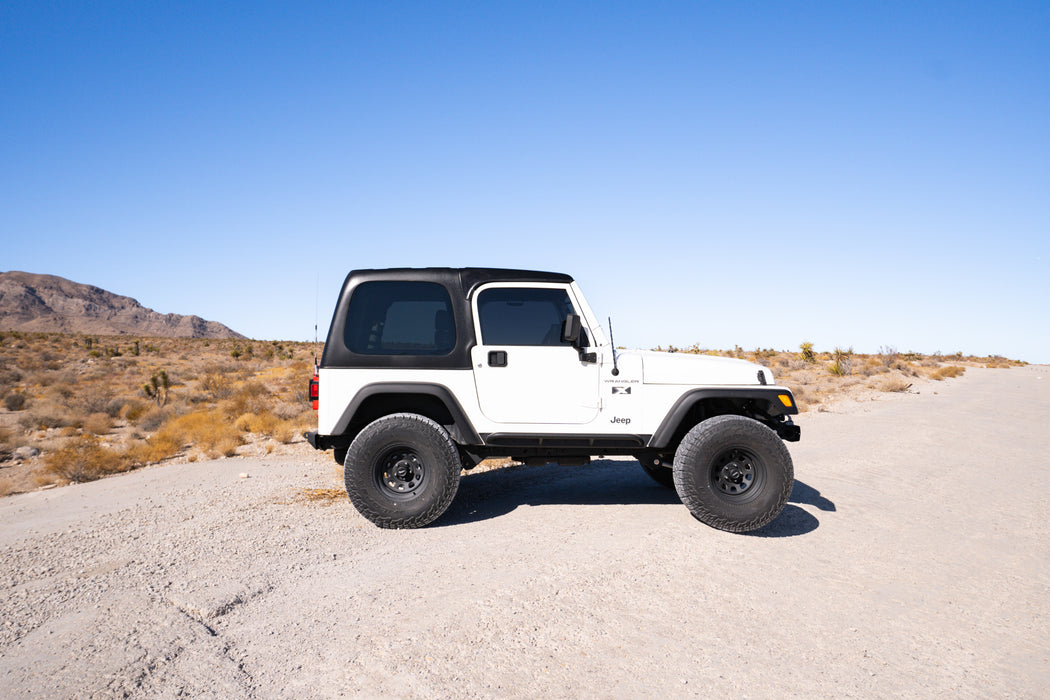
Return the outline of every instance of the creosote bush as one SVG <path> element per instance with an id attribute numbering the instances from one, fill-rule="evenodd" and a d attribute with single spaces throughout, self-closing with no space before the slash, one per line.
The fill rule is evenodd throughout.
<path id="1" fill-rule="evenodd" d="M 10 411 L 20 411 L 24 409 L 27 403 L 27 400 L 24 393 L 18 392 L 13 392 L 4 397 L 4 406 Z"/>

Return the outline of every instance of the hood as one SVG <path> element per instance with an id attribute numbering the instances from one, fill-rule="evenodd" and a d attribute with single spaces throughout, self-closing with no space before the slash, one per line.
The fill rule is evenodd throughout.
<path id="1" fill-rule="evenodd" d="M 639 353 L 642 359 L 643 383 L 650 384 L 719 385 L 760 385 L 758 374 L 764 372 L 766 383 L 774 384 L 772 372 L 768 369 L 746 361 L 730 358 L 684 353 L 672 353 L 649 351 L 643 351 Z"/>

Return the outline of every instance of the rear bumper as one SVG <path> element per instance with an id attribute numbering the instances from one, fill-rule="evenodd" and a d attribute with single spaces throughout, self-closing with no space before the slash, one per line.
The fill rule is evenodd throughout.
<path id="1" fill-rule="evenodd" d="M 316 431 L 305 432 L 304 436 L 309 444 L 315 449 L 320 450 L 328 449 L 328 447 L 325 443 L 324 436 L 320 436 Z"/>

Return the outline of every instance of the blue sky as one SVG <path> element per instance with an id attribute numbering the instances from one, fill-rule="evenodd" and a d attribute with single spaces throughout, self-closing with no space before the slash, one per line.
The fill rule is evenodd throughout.
<path id="1" fill-rule="evenodd" d="M 995 354 L 1050 363 L 1050 3 L 546 2 L 338 3 L 0 2 L 0 269 L 54 274 L 130 296 L 161 312 L 194 313 L 260 339 L 313 339 L 315 317 L 323 337 L 342 278 L 353 267 L 498 265 L 573 273 L 600 317 L 613 316 L 617 344 L 795 349 L 805 339 L 822 349 L 844 347 Z"/>

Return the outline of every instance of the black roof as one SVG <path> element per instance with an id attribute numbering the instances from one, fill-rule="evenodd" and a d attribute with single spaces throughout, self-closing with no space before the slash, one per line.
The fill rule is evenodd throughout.
<path id="1" fill-rule="evenodd" d="M 346 277 L 334 312 L 321 362 L 321 367 L 366 367 L 385 368 L 408 367 L 419 369 L 471 369 L 470 349 L 476 344 L 474 326 L 467 301 L 478 286 L 490 282 L 543 282 L 567 284 L 573 282 L 572 276 L 551 272 L 490 268 L 401 268 L 353 270 Z M 344 335 L 353 290 L 361 283 L 380 281 L 427 282 L 442 284 L 457 303 L 453 304 L 453 319 L 456 329 L 456 346 L 450 354 L 441 356 L 375 355 L 354 354 L 347 345 Z"/>
<path id="2" fill-rule="evenodd" d="M 490 282 L 537 282 L 570 283 L 574 280 L 570 275 L 552 272 L 494 268 L 468 267 L 461 268 L 430 267 L 426 268 L 397 268 L 352 270 L 348 276 L 360 281 L 371 280 L 399 280 L 432 281 L 446 283 L 451 279 L 458 279 L 467 297 L 477 286 Z"/>

